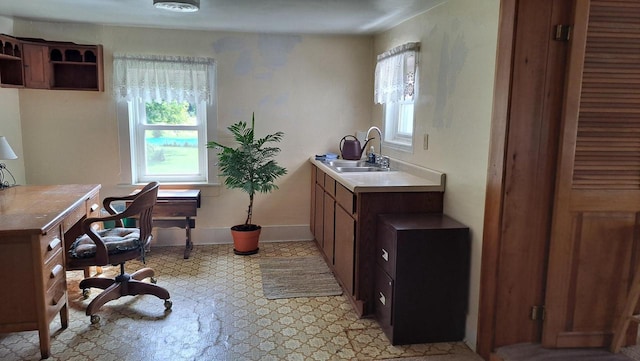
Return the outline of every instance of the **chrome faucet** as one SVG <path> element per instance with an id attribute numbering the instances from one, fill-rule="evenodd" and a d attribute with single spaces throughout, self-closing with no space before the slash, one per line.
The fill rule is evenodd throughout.
<path id="1" fill-rule="evenodd" d="M 390 165 L 390 161 L 389 157 L 385 156 L 382 155 L 382 135 L 381 131 L 378 127 L 374 126 L 371 126 L 368 130 L 365 137 L 365 141 L 368 141 L 370 132 L 373 130 L 377 131 L 379 136 L 379 152 L 375 157 L 376 164 L 380 165 L 381 168 L 385 169 L 389 169 Z"/>

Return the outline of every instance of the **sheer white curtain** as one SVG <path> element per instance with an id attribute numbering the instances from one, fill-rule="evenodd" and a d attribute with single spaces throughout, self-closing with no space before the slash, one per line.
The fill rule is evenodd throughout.
<path id="1" fill-rule="evenodd" d="M 153 101 L 187 101 L 191 103 L 199 103 L 203 101 L 209 104 L 213 102 L 214 90 L 215 62 L 210 58 L 170 56 L 114 54 L 114 91 L 117 99 L 129 101 L 136 99 L 141 99 L 146 102 Z"/>
<path id="2" fill-rule="evenodd" d="M 374 102 L 378 104 L 396 103 L 402 101 L 412 101 L 416 95 L 417 89 L 418 55 L 420 48 L 420 43 L 407 43 L 381 54 L 377 58 L 377 62 L 375 73 Z"/>

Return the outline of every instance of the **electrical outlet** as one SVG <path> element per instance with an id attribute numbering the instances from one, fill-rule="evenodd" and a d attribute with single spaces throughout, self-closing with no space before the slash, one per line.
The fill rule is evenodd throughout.
<path id="1" fill-rule="evenodd" d="M 428 150 L 428 135 L 426 132 L 423 137 L 423 148 L 424 150 Z"/>

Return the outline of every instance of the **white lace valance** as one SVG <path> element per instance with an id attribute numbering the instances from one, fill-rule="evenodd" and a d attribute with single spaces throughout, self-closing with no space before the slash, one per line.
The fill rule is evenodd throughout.
<path id="1" fill-rule="evenodd" d="M 375 72 L 375 77 L 374 100 L 376 104 L 394 103 L 401 101 L 410 101 L 414 100 L 417 91 L 418 55 L 420 48 L 420 43 L 408 43 L 390 50 L 378 56 Z"/>
<path id="2" fill-rule="evenodd" d="M 186 101 L 194 103 L 205 101 L 211 104 L 214 94 L 215 63 L 213 59 L 205 58 L 170 56 L 140 55 L 125 55 L 115 54 L 114 59 L 114 91 L 117 99 L 127 100 L 140 99 L 144 101 Z"/>

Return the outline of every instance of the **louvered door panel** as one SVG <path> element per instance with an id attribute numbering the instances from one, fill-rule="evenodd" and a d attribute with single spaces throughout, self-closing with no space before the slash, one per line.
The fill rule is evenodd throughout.
<path id="1" fill-rule="evenodd" d="M 633 271 L 637 265 L 640 210 L 640 0 L 577 0 L 573 35 L 570 45 L 570 53 L 561 138 L 549 256 L 546 301 L 546 317 L 544 321 L 542 343 L 548 347 L 601 347 L 610 344 L 613 322 L 622 309 Z"/>
<path id="2" fill-rule="evenodd" d="M 574 189 L 640 189 L 640 1 L 592 1 L 587 35 L 582 84 L 582 94 L 580 103 L 573 182 Z"/>

